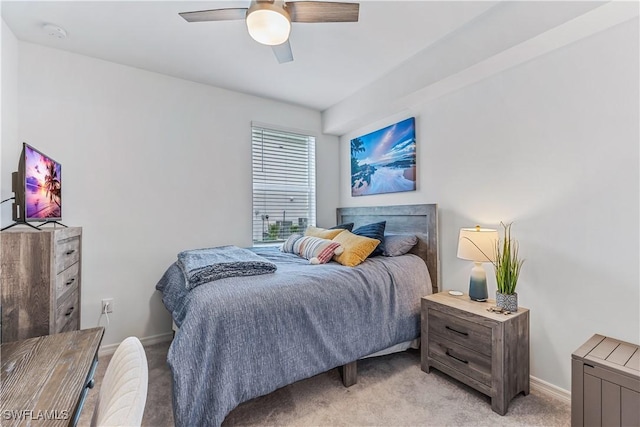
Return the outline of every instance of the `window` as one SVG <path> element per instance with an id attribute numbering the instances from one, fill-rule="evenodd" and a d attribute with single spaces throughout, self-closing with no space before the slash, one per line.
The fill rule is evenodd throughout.
<path id="1" fill-rule="evenodd" d="M 253 243 L 263 243 L 284 241 L 293 233 L 303 233 L 308 225 L 315 225 L 315 138 L 311 136 L 252 125 L 253 210 Z"/>

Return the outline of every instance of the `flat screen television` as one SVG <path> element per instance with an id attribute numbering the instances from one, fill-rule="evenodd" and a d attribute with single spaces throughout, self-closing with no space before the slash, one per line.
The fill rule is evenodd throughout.
<path id="1" fill-rule="evenodd" d="M 19 162 L 18 171 L 13 174 L 12 181 L 15 198 L 13 213 L 13 220 L 17 222 L 41 222 L 58 221 L 62 219 L 62 185 L 61 164 L 24 142 L 23 148 Z"/>

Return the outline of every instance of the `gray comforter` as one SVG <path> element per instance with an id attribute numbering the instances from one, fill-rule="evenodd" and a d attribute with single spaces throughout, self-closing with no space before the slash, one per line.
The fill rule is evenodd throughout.
<path id="1" fill-rule="evenodd" d="M 271 392 L 286 385 L 348 363 L 395 344 L 419 337 L 420 297 L 431 292 L 429 275 L 423 260 L 413 255 L 373 258 L 354 268 L 345 267 L 333 262 L 322 265 L 309 265 L 307 260 L 280 252 L 275 248 L 256 248 L 254 252 L 278 264 L 275 274 L 221 279 L 187 291 L 183 273 L 175 263 L 170 267 L 156 286 L 163 294 L 163 301 L 180 328 L 170 347 L 168 360 L 173 376 L 173 401 L 176 426 L 193 426 L 220 425 L 228 413 L 240 403 Z"/>

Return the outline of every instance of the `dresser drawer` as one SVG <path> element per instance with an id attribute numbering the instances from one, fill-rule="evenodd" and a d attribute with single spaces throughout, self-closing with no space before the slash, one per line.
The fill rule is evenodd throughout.
<path id="1" fill-rule="evenodd" d="M 80 329 L 79 324 L 79 316 L 78 311 L 74 311 L 74 312 L 67 320 L 66 318 L 66 323 L 59 326 L 59 330 L 56 331 L 56 333 L 68 332 L 71 331 L 79 330 Z"/>
<path id="2" fill-rule="evenodd" d="M 491 363 L 491 358 L 480 353 L 467 348 L 443 337 L 434 334 L 429 336 L 428 351 L 429 357 L 434 359 L 490 387 L 492 386 Z"/>
<path id="3" fill-rule="evenodd" d="M 78 323 L 78 316 L 77 314 L 79 310 L 78 291 L 76 289 L 63 299 L 58 300 L 55 312 L 56 320 L 56 333 L 59 332 L 77 329 L 78 328 L 71 329 L 69 325 Z"/>
<path id="4" fill-rule="evenodd" d="M 80 258 L 80 237 L 73 237 L 73 238 L 56 241 L 55 250 L 55 268 L 56 274 L 60 273 L 72 265 L 78 262 Z"/>
<path id="5" fill-rule="evenodd" d="M 448 315 L 433 309 L 428 310 L 428 320 L 429 334 L 436 334 L 450 341 L 461 345 L 478 352 L 487 356 L 491 356 L 492 334 L 491 328 L 452 315 Z"/>
<path id="6" fill-rule="evenodd" d="M 78 288 L 78 284 L 80 279 L 80 263 L 75 263 L 65 270 L 56 276 L 56 293 L 55 298 L 58 300 L 65 297 L 68 293 Z"/>

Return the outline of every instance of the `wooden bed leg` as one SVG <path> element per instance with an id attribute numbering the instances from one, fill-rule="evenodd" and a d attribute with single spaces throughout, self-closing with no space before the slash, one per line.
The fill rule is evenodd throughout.
<path id="1" fill-rule="evenodd" d="M 340 367 L 339 370 L 342 377 L 342 382 L 345 387 L 349 387 L 357 383 L 357 361 L 353 361 Z"/>

